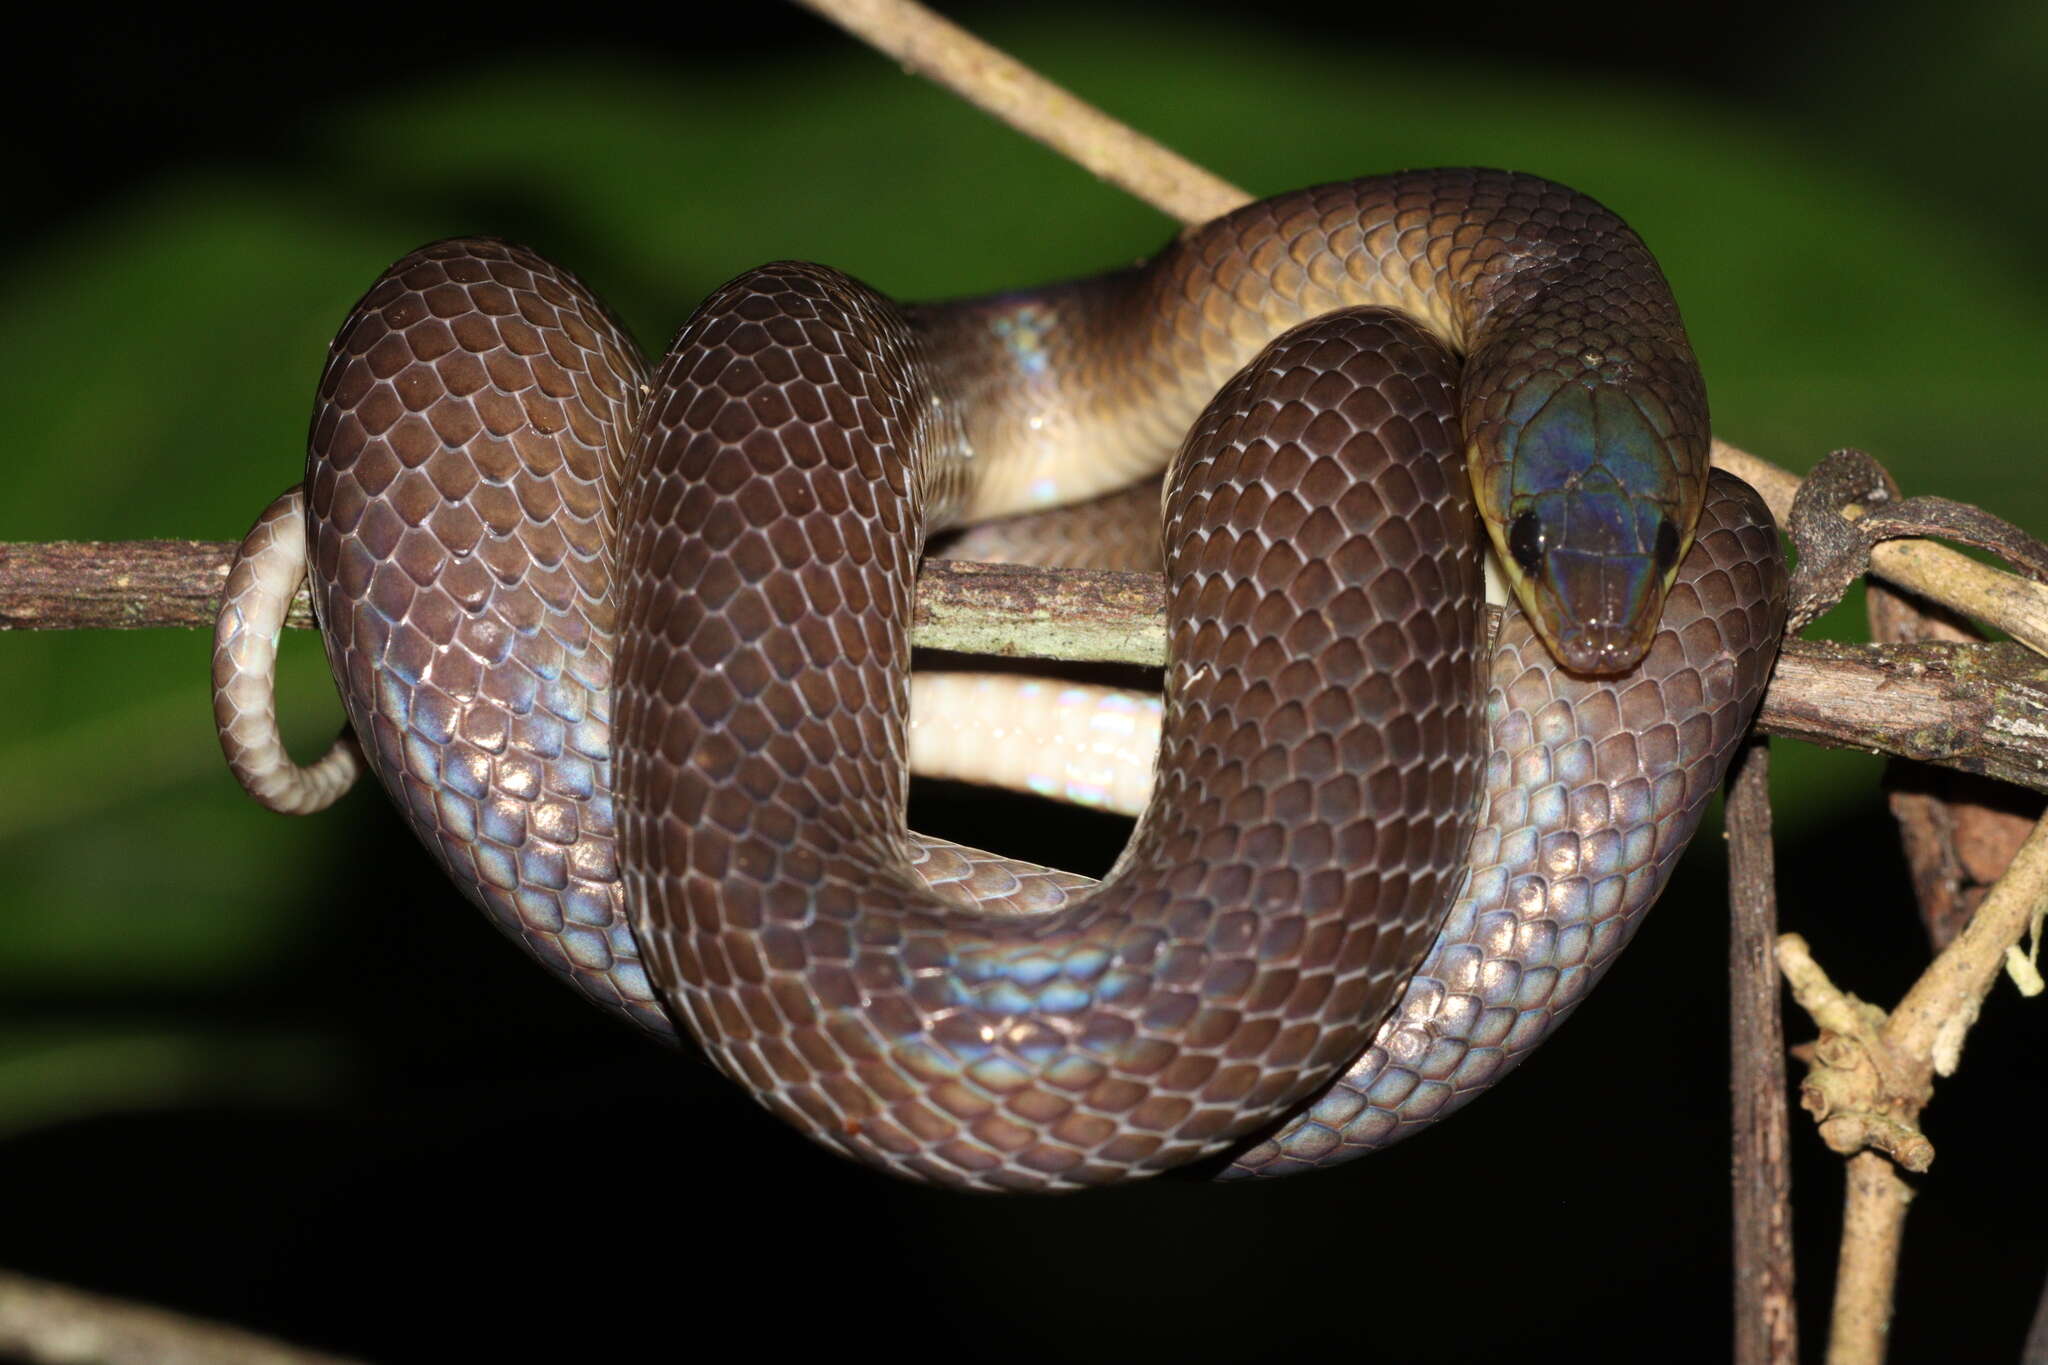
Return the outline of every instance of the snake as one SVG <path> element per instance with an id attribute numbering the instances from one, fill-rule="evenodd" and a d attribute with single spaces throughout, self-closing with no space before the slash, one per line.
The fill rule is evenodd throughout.
<path id="1" fill-rule="evenodd" d="M 780 261 L 743 274 L 704 301 L 651 372 L 620 324 L 576 277 L 529 249 L 486 237 L 438 241 L 394 263 L 347 316 L 320 378 L 304 480 L 260 516 L 231 566 L 215 631 L 214 714 L 232 770 L 265 805 L 302 812 L 331 802 L 365 760 L 433 855 L 497 926 L 586 998 L 660 1039 L 687 1037 L 765 1107 L 830 1149 L 903 1178 L 982 1191 L 1070 1191 L 1209 1160 L 1224 1179 L 1284 1175 L 1362 1156 L 1443 1118 L 1508 1073 L 1584 998 L 1659 894 L 1747 729 L 1775 658 L 1786 585 L 1775 526 L 1752 490 L 1710 467 L 1706 388 L 1666 279 L 1637 234 L 1587 196 L 1526 173 L 1448 168 L 1374 176 L 1273 196 L 1185 232 L 1144 262 L 1084 280 L 944 303 L 907 306 L 828 266 Z M 1161 491 L 1126 494 L 1107 520 L 1166 573 L 1168 648 L 1155 777 L 1126 849 L 1100 882 L 909 832 L 905 752 L 915 571 L 932 537 L 972 522 L 1027 523 L 1165 471 Z M 303 575 L 353 736 L 307 769 L 283 752 L 270 687 L 279 625 Z M 1489 641 L 1483 581 L 1490 551 L 1516 604 Z"/>

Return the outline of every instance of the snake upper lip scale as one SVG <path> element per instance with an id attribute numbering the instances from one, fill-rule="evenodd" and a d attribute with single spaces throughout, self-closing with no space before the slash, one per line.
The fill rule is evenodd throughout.
<path id="1" fill-rule="evenodd" d="M 650 381 L 634 344 L 575 277 L 526 250 L 483 238 L 435 243 L 394 264 L 349 315 L 322 378 L 304 483 L 265 512 L 232 572 L 216 635 L 216 711 L 231 766 L 278 809 L 317 809 L 351 780 L 347 753 L 299 771 L 277 744 L 269 677 L 277 622 L 302 565 L 360 748 L 429 848 L 498 925 L 585 995 L 662 1037 L 681 1024 L 759 1100 L 832 1148 L 908 1177 L 990 1190 L 1078 1188 L 1235 1150 L 1232 1176 L 1289 1173 L 1371 1151 L 1454 1109 L 1527 1055 L 1609 964 L 1669 874 L 1761 697 L 1783 615 L 1783 570 L 1768 514 L 1749 490 L 1708 470 L 1705 392 L 1663 276 L 1632 231 L 1587 197 L 1524 174 L 1448 169 L 1376 177 L 1278 195 L 1190 232 L 1140 268 L 996 298 L 905 309 L 835 270 L 782 262 L 735 279 L 699 308 Z M 1102 885 L 915 836 L 902 828 L 911 580 L 927 536 L 952 524 L 1083 498 L 1158 470 L 1172 455 L 1164 519 L 1171 658 L 1156 790 L 1123 858 Z M 1475 503 L 1525 609 L 1483 658 Z"/>

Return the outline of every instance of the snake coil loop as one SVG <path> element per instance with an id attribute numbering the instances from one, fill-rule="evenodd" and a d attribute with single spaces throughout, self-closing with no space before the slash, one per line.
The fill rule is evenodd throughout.
<path id="1" fill-rule="evenodd" d="M 1761 697 L 1783 613 L 1783 571 L 1768 514 L 1750 491 L 1708 471 L 1705 393 L 1665 282 L 1635 234 L 1592 200 L 1530 176 L 1454 169 L 1378 177 L 1280 195 L 1191 232 L 1144 266 L 1049 289 L 908 310 L 834 270 L 785 262 L 742 275 L 699 309 L 650 381 L 631 342 L 579 281 L 529 251 L 485 239 L 436 243 L 395 264 L 349 316 L 322 379 L 304 488 L 305 562 L 334 671 L 365 756 L 425 842 L 501 928 L 589 997 L 662 1037 L 682 1026 L 762 1102 L 832 1148 L 908 1177 L 993 1189 L 1060 1189 L 1132 1177 L 1235 1148 L 1234 1176 L 1277 1174 L 1360 1155 L 1451 1111 L 1514 1065 L 1586 993 L 1661 889 Z M 950 525 L 1080 499 L 1160 468 L 1173 455 L 1164 504 L 1171 654 L 1156 789 L 1122 860 L 1102 885 L 914 836 L 903 828 L 911 582 L 927 537 Z M 306 809 L 347 785 L 335 768 L 301 783 L 276 742 L 265 651 L 289 594 L 296 504 L 281 500 L 250 535 L 217 632 L 216 707 L 231 762 L 260 797 Z M 1524 610 L 1484 649 L 1478 524 L 1504 556 Z"/>

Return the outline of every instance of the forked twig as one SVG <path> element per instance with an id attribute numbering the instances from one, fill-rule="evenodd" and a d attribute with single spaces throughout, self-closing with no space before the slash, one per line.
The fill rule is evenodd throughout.
<path id="1" fill-rule="evenodd" d="M 2048 901 L 2048 818 L 2039 822 L 1969 922 L 1937 957 L 1889 1014 L 1835 987 L 1795 933 L 1780 938 L 1776 955 L 1796 998 L 1822 1031 L 1801 1096 L 1828 1145 L 1851 1156 L 1829 1357 L 1830 1365 L 1878 1365 L 1884 1358 L 1904 1216 L 1913 1191 L 1895 1168 L 1924 1172 L 1936 1153 L 1917 1123 L 1937 1077 L 1954 1073 L 1964 1041 L 2015 945 L 2039 926 L 2038 913 Z"/>
<path id="2" fill-rule="evenodd" d="M 300 1349 L 235 1328 L 0 1270 L 0 1359 L 39 1365 L 301 1365 L 346 1365 L 342 1358 Z"/>

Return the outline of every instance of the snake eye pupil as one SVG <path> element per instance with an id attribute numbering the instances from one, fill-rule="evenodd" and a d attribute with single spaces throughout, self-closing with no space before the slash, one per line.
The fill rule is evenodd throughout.
<path id="1" fill-rule="evenodd" d="M 1656 564 L 1660 573 L 1668 574 L 1676 564 L 1679 556 L 1679 535 L 1672 521 L 1667 518 L 1660 521 L 1653 549 Z"/>
<path id="2" fill-rule="evenodd" d="M 1508 549 L 1515 562 L 1524 572 L 1534 574 L 1540 567 L 1546 539 L 1536 516 L 1533 512 L 1526 511 L 1517 515 L 1510 524 L 1507 537 Z"/>

